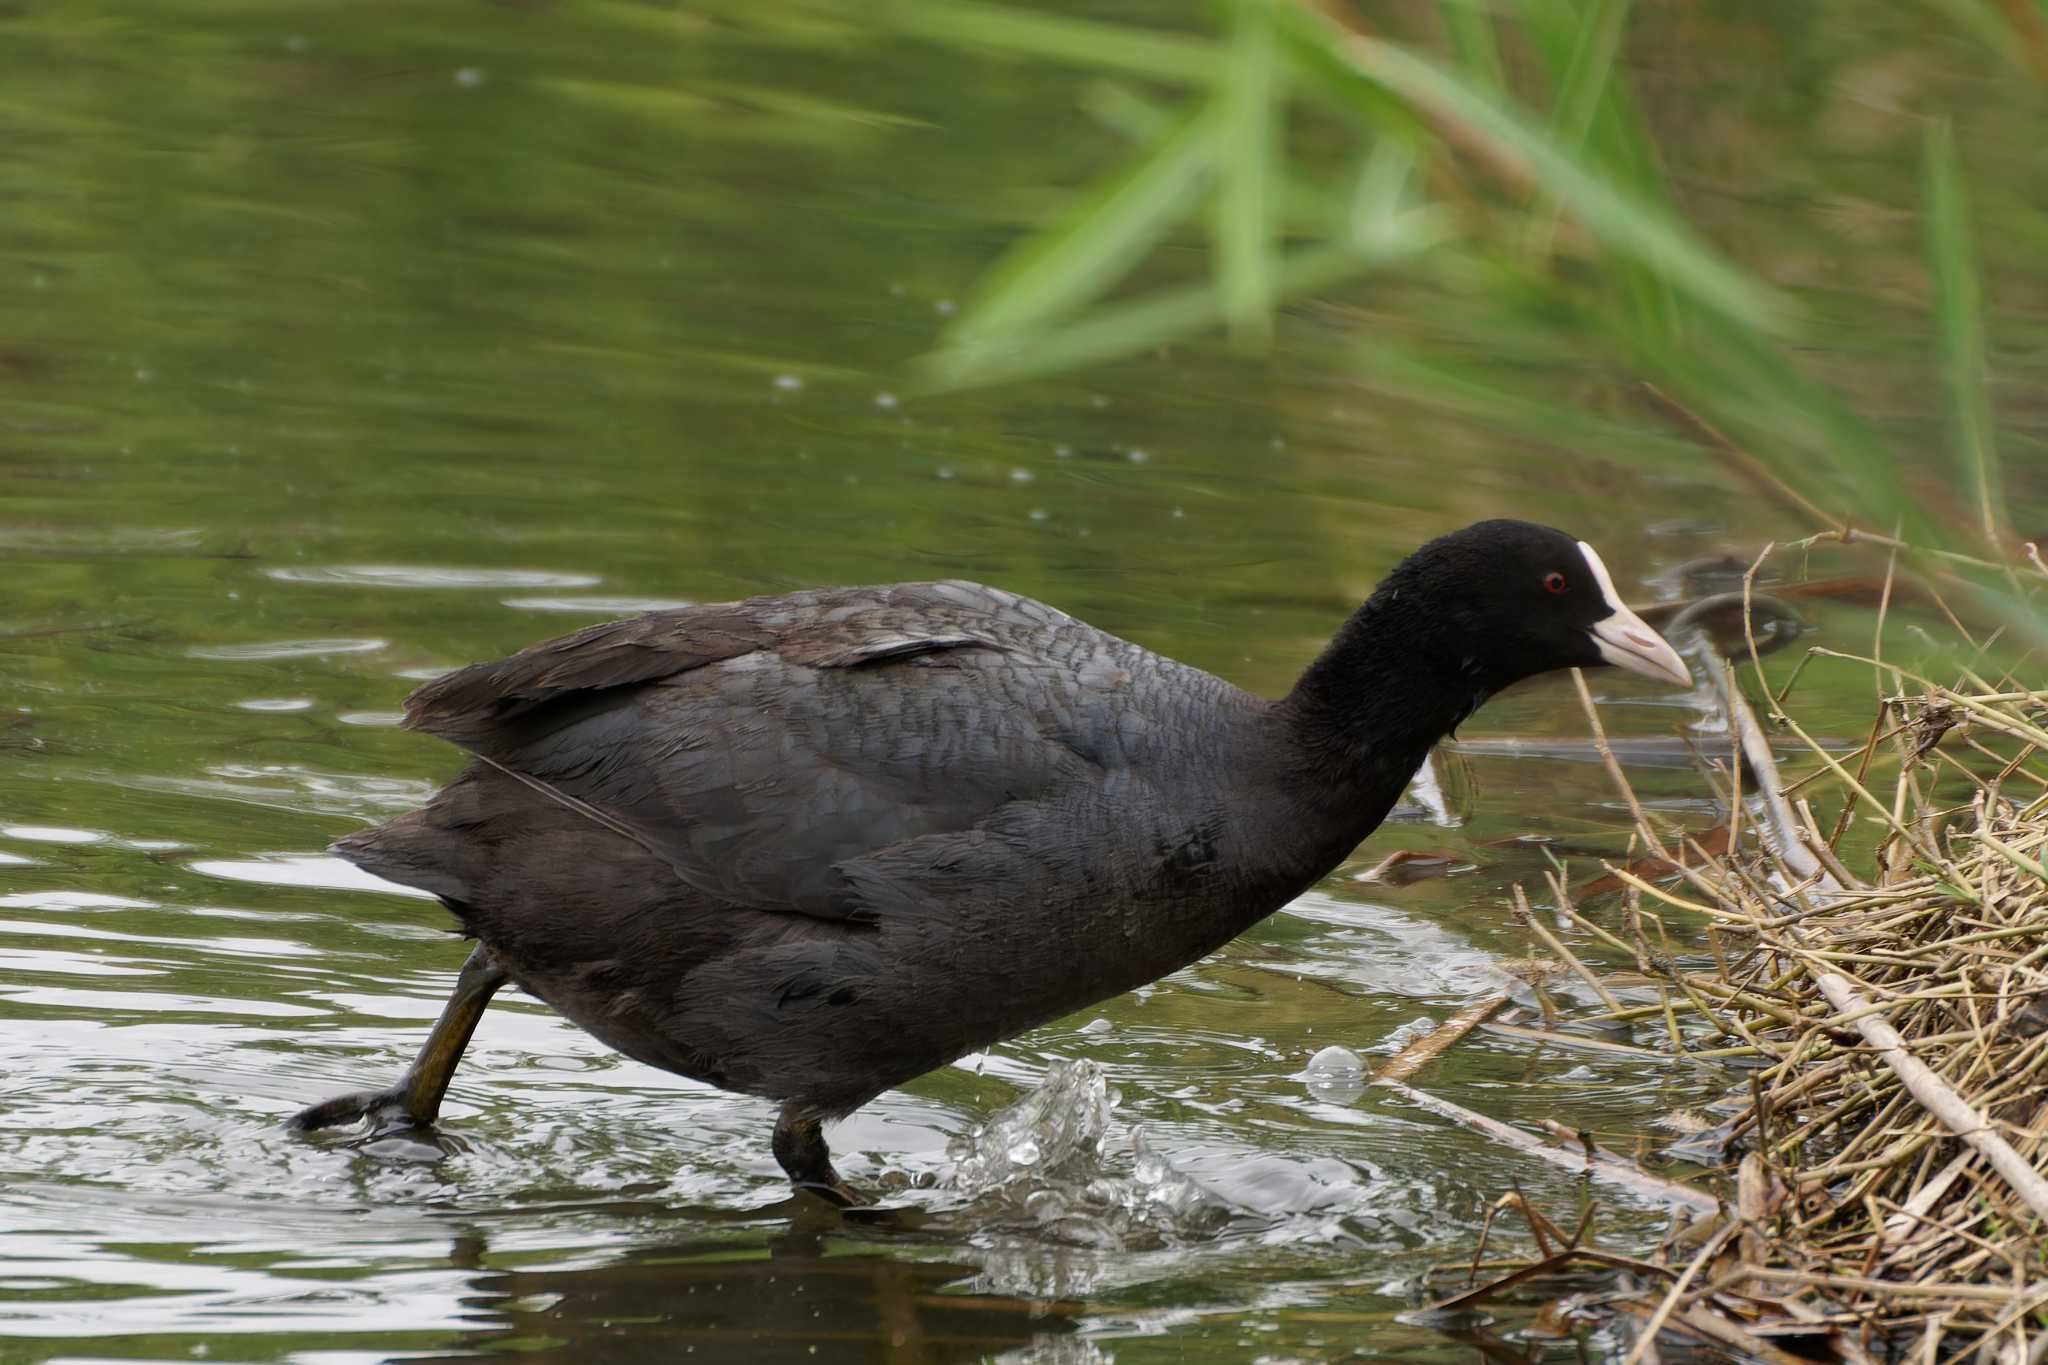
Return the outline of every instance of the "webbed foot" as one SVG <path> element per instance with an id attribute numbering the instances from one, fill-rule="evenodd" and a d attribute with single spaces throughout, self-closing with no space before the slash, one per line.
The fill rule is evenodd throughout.
<path id="1" fill-rule="evenodd" d="M 367 1120 L 372 1127 L 368 1136 L 348 1145 L 361 1146 L 409 1134 L 443 1152 L 456 1149 L 434 1132 L 434 1123 L 455 1068 L 493 993 L 508 979 L 483 946 L 478 946 L 463 967 L 449 1000 L 416 1059 L 400 1081 L 387 1089 L 345 1094 L 314 1104 L 286 1121 L 287 1130 L 305 1132 Z"/>
<path id="2" fill-rule="evenodd" d="M 431 1120 L 423 1123 L 407 1111 L 406 1102 L 411 1089 L 405 1081 L 383 1090 L 355 1092 L 334 1097 L 303 1109 L 285 1122 L 289 1131 L 306 1132 L 368 1120 L 377 1132 L 412 1129 L 431 1126 Z"/>

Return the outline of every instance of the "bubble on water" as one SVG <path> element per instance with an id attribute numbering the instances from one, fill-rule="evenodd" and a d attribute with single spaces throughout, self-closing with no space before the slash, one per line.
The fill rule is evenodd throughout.
<path id="1" fill-rule="evenodd" d="M 898 407 L 899 399 L 895 394 L 888 392 L 878 392 L 874 398 L 874 404 L 877 408 L 885 410 L 892 410 Z"/>
<path id="2" fill-rule="evenodd" d="M 804 385 L 804 381 L 800 376 L 792 374 L 782 374 L 776 376 L 773 381 L 774 387 L 780 390 L 789 391 L 801 390 Z"/>
<path id="3" fill-rule="evenodd" d="M 1013 468 L 1009 474 L 1010 481 L 1019 484 L 1027 484 L 1034 481 L 1035 476 L 1030 470 L 1022 468 Z"/>
<path id="4" fill-rule="evenodd" d="M 1030 1167 L 1037 1163 L 1041 1154 L 1041 1147 L 1035 1139 L 1027 1135 L 1014 1142 L 1009 1148 L 1006 1154 L 1010 1162 L 1019 1167 Z"/>
<path id="5" fill-rule="evenodd" d="M 1334 1103 L 1347 1103 L 1357 1098 L 1364 1088 L 1364 1062 L 1357 1053 L 1337 1044 L 1320 1049 L 1309 1061 L 1302 1075 L 1311 1094 L 1320 1099 Z"/>
<path id="6" fill-rule="evenodd" d="M 1349 1049 L 1338 1045 L 1329 1045 L 1320 1050 L 1309 1060 L 1308 1069 L 1311 1074 L 1332 1075 L 1347 1073 L 1361 1073 L 1363 1069 L 1362 1057 Z"/>

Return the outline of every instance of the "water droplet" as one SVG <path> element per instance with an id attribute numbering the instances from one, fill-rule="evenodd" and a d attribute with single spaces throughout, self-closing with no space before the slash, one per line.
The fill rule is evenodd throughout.
<path id="1" fill-rule="evenodd" d="M 888 410 L 895 409 L 899 403 L 897 396 L 888 392 L 878 392 L 874 398 L 874 403 L 877 408 Z"/>
<path id="2" fill-rule="evenodd" d="M 1041 1150 L 1037 1140 L 1028 1135 L 1020 1138 L 1008 1148 L 1007 1155 L 1011 1162 L 1020 1166 L 1031 1166 L 1039 1160 Z"/>
<path id="3" fill-rule="evenodd" d="M 773 381 L 774 387 L 780 390 L 789 391 L 796 391 L 803 388 L 804 382 L 800 376 L 792 374 L 782 374 L 776 376 Z"/>

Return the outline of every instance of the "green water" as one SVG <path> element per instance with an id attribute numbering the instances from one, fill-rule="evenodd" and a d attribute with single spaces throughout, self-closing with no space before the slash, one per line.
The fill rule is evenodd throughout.
<path id="1" fill-rule="evenodd" d="M 883 1097 L 831 1133 L 843 1173 L 923 1215 L 915 1227 L 759 1212 L 785 1190 L 766 1146 L 772 1110 L 623 1061 L 528 1000 L 500 998 L 472 1046 L 444 1116 L 466 1149 L 434 1164 L 285 1135 L 279 1121 L 308 1101 L 396 1077 L 464 955 L 437 904 L 367 884 L 321 852 L 329 839 L 412 806 L 457 766 L 452 751 L 392 724 L 416 680 L 623 611 L 808 585 L 962 575 L 1024 591 L 1259 691 L 1278 692 L 1382 571 L 1422 538 L 1489 514 L 1553 521 L 1596 542 L 1627 592 L 1687 558 L 1810 531 L 1638 411 L 1644 458 L 1540 440 L 1358 370 L 1357 336 L 1455 317 L 1460 301 L 1420 291 L 1290 315 L 1269 358 L 1200 345 L 1063 381 L 930 398 L 903 377 L 998 248 L 1116 150 L 1076 104 L 1085 76 L 901 41 L 851 13 L 804 5 L 351 7 L 151 2 L 104 12 L 31 4 L 0 15 L 0 1360 L 187 1359 L 340 1362 L 522 1351 L 542 1359 L 1213 1361 L 1463 1357 L 1466 1345 L 1398 1320 L 1424 1267 L 1467 1256 L 1488 1203 L 1515 1182 L 1566 1219 L 1590 1196 L 1577 1181 L 1377 1093 L 1341 1102 L 1310 1093 L 1301 1069 L 1327 1043 L 1366 1052 L 1508 984 L 1492 963 L 1532 951 L 1503 909 L 1507 887 L 1626 843 L 1566 681 L 1520 687 L 1471 721 L 1444 817 L 1414 809 L 1315 892 L 1205 963 Z M 1754 265 L 1821 298 L 1826 349 L 1807 358 L 1886 424 L 1930 484 L 1944 467 L 1913 249 L 1913 98 L 1937 87 L 1976 116 L 1987 222 L 2019 222 L 2040 94 L 1929 12 L 1831 5 L 1845 32 L 1735 4 L 1653 7 L 1635 69 L 1704 223 Z M 947 1143 L 1063 1059 L 1097 1060 L 1120 1096 L 1104 1169 L 1129 1178 L 1133 1132 L 1228 1210 L 1221 1222 L 1087 1245 L 954 1190 Z M 1713 1100 L 1735 1078 L 1684 1065 L 1477 1033 L 1420 1075 L 1425 1088 L 1525 1127 L 1553 1117 L 1631 1150 L 1668 1110 Z M 2043 510 L 2040 290 L 2019 228 L 1985 234 L 1993 299 L 2018 319 L 1995 352 L 2012 421 L 2005 449 L 2017 523 Z M 1655 739 L 1707 724 L 1699 699 L 1600 675 L 1610 729 Z M 1810 729 L 1861 739 L 1868 679 L 1816 666 L 1802 683 Z M 1645 798 L 1703 828 L 1717 818 L 1700 781 L 1678 764 L 1636 771 Z M 1601 1190 L 1598 1235 L 1621 1247 L 1654 1243 L 1662 1210 Z M 1393 847 L 1448 850 L 1454 873 L 1397 886 L 1356 877 Z M 1608 415 L 1630 411 L 1626 389 L 1593 363 L 1540 375 Z M 1868 641 L 1869 609 L 1837 604 L 1812 613 L 1832 644 Z M 1812 568 L 1871 571 L 1854 553 Z"/>

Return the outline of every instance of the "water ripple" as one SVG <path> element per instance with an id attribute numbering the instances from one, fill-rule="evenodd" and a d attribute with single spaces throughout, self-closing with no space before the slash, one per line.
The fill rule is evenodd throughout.
<path id="1" fill-rule="evenodd" d="M 603 578 L 595 574 L 536 570 L 370 564 L 266 569 L 265 576 L 280 582 L 356 587 L 380 587 L 414 589 L 512 589 L 579 588 L 599 584 Z"/>
<path id="2" fill-rule="evenodd" d="M 314 887 L 334 890 L 369 891 L 433 900 L 432 893 L 379 878 L 338 858 L 322 855 L 280 853 L 264 854 L 250 860 L 202 860 L 191 863 L 190 869 L 203 875 L 234 881 L 293 887 Z"/>
<path id="3" fill-rule="evenodd" d="M 515 609 L 561 613 L 579 613 L 611 617 L 686 608 L 697 604 L 685 599 L 653 597 L 588 595 L 584 596 L 540 596 L 503 599 L 502 605 Z"/>
<path id="4" fill-rule="evenodd" d="M 194 647 L 188 651 L 190 657 L 226 661 L 259 661 L 317 657 L 330 655 L 373 652 L 386 648 L 388 641 L 371 638 L 313 638 Z"/>

